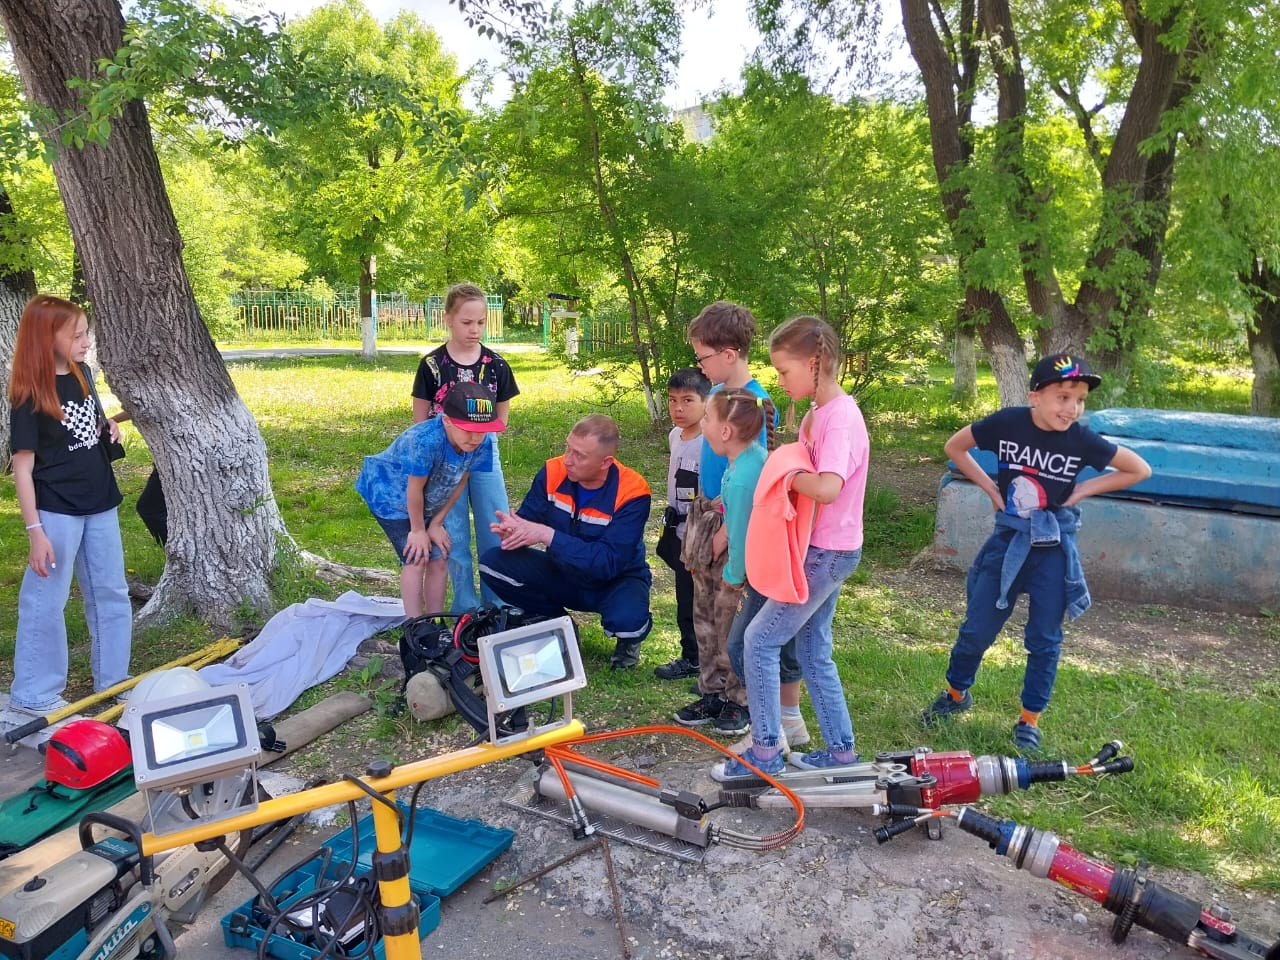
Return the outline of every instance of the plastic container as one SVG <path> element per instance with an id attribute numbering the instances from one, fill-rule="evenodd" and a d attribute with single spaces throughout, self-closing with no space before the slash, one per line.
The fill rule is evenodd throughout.
<path id="1" fill-rule="evenodd" d="M 448 896 L 509 847 L 513 841 L 514 831 L 494 828 L 475 820 L 458 820 L 426 807 L 416 810 L 410 856 L 409 886 L 420 908 L 419 939 L 425 939 L 440 921 L 440 897 Z M 266 930 L 253 922 L 253 898 L 222 918 L 225 945 L 257 950 Z M 315 889 L 320 865 L 319 858 L 275 882 L 272 895 L 284 896 L 283 907 Z M 324 842 L 334 853 L 321 882 L 330 883 L 344 876 L 350 864 L 354 841 L 351 827 Z M 267 941 L 266 954 L 279 960 L 314 960 L 320 951 L 276 932 Z M 359 843 L 356 877 L 369 872 L 376 845 L 372 814 L 360 819 L 355 828 Z M 381 941 L 375 945 L 374 954 L 380 960 L 386 955 Z M 410 809 L 401 802 L 400 809 L 407 817 Z"/>

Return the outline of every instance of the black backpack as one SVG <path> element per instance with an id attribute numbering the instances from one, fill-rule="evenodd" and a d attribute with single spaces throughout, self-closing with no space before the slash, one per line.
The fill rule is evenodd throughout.
<path id="1" fill-rule="evenodd" d="M 402 627 L 399 649 L 405 673 L 402 695 L 410 677 L 429 670 L 449 694 L 455 710 L 480 734 L 487 735 L 489 726 L 478 664 L 479 638 L 543 618 L 526 617 L 520 608 L 484 606 L 461 614 L 433 613 L 408 620 Z M 527 719 L 523 707 L 500 715 L 497 719 L 502 732 L 513 733 L 527 728 Z"/>

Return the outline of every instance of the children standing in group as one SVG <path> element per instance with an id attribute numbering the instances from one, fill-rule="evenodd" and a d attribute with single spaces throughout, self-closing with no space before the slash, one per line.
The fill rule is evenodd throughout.
<path id="1" fill-rule="evenodd" d="M 681 649 L 680 656 L 655 668 L 655 675 L 664 680 L 676 680 L 699 675 L 699 654 L 693 616 L 693 579 L 681 559 L 681 553 L 689 508 L 697 494 L 702 447 L 702 423 L 710 382 L 697 368 L 682 368 L 671 375 L 667 386 L 669 415 L 674 425 L 668 435 L 669 463 L 667 482 L 667 505 L 663 518 L 663 526 L 655 552 L 673 571 Z"/>
<path id="2" fill-rule="evenodd" d="M 767 599 L 746 628 L 744 659 L 751 714 L 753 743 L 741 757 L 768 774 L 783 771 L 781 714 L 779 708 L 779 652 L 788 638 L 795 637 L 798 659 L 828 747 L 805 754 L 791 752 L 791 762 L 802 769 L 825 769 L 855 762 L 854 736 L 842 685 L 832 657 L 832 623 L 841 584 L 854 572 L 859 562 L 863 538 L 862 514 L 869 457 L 869 439 L 860 409 L 836 379 L 838 342 L 832 327 L 815 317 L 797 317 L 776 328 L 770 339 L 770 354 L 781 388 L 794 400 L 813 397 L 813 405 L 800 424 L 800 440 L 809 452 L 816 473 L 796 475 L 791 488 L 825 506 L 821 509 L 803 562 L 809 594 L 807 601 L 792 604 Z M 713 767 L 712 778 L 722 781 L 755 775 L 738 760 L 728 760 Z"/>
<path id="3" fill-rule="evenodd" d="M 118 425 L 107 420 L 90 385 L 91 371 L 83 362 L 88 349 L 88 320 L 81 307 L 57 297 L 38 294 L 27 303 L 19 322 L 10 384 L 12 465 L 18 502 L 29 540 L 28 564 L 19 590 L 14 668 L 10 709 L 40 717 L 68 705 L 61 695 L 67 684 L 68 656 L 65 615 L 73 571 L 83 598 L 85 618 L 91 638 L 91 667 L 95 692 L 104 690 L 128 678 L 131 649 L 132 610 L 128 594 L 117 508 L 122 499 L 105 446 L 106 438 L 119 442 Z"/>
<path id="4" fill-rule="evenodd" d="M 676 712 L 675 719 L 685 726 L 716 725 L 717 732 L 737 736 L 749 727 L 741 681 L 731 669 L 727 655 L 726 639 L 740 600 L 740 591 L 726 583 L 723 573 L 728 543 L 720 508 L 721 482 L 729 460 L 706 443 L 704 437 L 699 476 L 700 493 L 688 512 L 683 556 L 694 583 L 694 622 L 699 652 L 699 699 Z M 706 306 L 689 325 L 688 337 L 699 367 L 713 384 L 711 396 L 724 389 L 744 390 L 765 399 L 768 393 L 750 374 L 747 357 L 757 322 L 747 308 L 724 300 Z M 767 440 L 763 427 L 758 439 L 762 449 Z M 726 702 L 736 705 L 726 712 Z"/>
<path id="5" fill-rule="evenodd" d="M 1064 354 L 1041 358 L 1031 375 L 1028 407 L 1005 408 L 956 432 L 945 444 L 945 452 L 963 474 L 987 494 L 996 512 L 994 531 L 977 554 L 967 575 L 967 613 L 951 653 L 946 678 L 948 685 L 921 714 L 926 726 L 970 709 L 973 702 L 970 692 L 981 660 L 1008 619 L 1018 595 L 1025 592 L 1030 600 L 1024 635 L 1027 660 L 1021 697 L 1022 712 L 1012 731 L 1015 744 L 1023 750 L 1036 751 L 1042 742 L 1037 720 L 1049 702 L 1057 672 L 1064 616 L 1074 619 L 1091 604 L 1075 544 L 1080 515 L 1076 505 L 1089 496 L 1126 488 L 1150 476 L 1150 468 L 1140 456 L 1078 423 L 1090 390 L 1101 382 L 1085 360 Z M 996 454 L 999 474 L 993 482 L 969 452 L 974 447 Z M 1077 484 L 1078 474 L 1087 466 L 1101 473 Z"/>
<path id="6" fill-rule="evenodd" d="M 411 618 L 444 610 L 447 575 L 446 563 L 458 545 L 445 527 L 445 518 L 466 488 L 469 470 L 483 457 L 488 435 L 505 429 L 489 390 L 479 383 L 450 383 L 442 398 L 439 415 L 408 428 L 381 454 L 366 457 L 355 486 L 392 544 L 401 563 L 400 590 L 406 616 Z"/>
<path id="7" fill-rule="evenodd" d="M 756 488 L 767 457 L 767 450 L 756 441 L 761 429 L 766 430 L 768 451 L 774 448 L 774 409 L 771 401 L 741 389 L 725 389 L 712 395 L 707 405 L 703 431 L 707 446 L 728 460 L 722 482 L 723 528 L 728 540 L 722 575 L 727 590 L 740 595 L 751 590 L 746 579 L 746 538 Z M 727 670 L 721 665 L 730 681 L 721 695 L 724 701 L 719 715 L 713 722 L 718 733 L 743 733 L 751 727 L 747 692 L 741 678 L 741 658 L 734 659 L 733 634 L 742 615 L 741 606 L 723 646 L 723 655 L 729 662 Z"/>
<path id="8" fill-rule="evenodd" d="M 488 310 L 486 295 L 475 285 L 464 283 L 451 286 L 445 298 L 444 320 L 450 339 L 421 359 L 413 387 L 413 418 L 416 423 L 438 415 L 444 391 L 454 382 L 479 384 L 486 389 L 495 405 L 495 418 L 505 424 L 509 418 L 510 400 L 520 392 L 507 361 L 483 343 Z M 473 577 L 471 545 L 471 514 L 476 518 L 475 529 L 477 556 L 500 543 L 489 527 L 497 511 L 508 513 L 510 509 L 495 436 L 486 439 L 471 469 L 466 490 L 443 520 L 453 545 L 446 565 L 453 590 L 452 611 L 462 612 L 479 606 L 481 595 L 486 604 L 498 604 L 498 598 L 484 584 L 478 597 Z"/>

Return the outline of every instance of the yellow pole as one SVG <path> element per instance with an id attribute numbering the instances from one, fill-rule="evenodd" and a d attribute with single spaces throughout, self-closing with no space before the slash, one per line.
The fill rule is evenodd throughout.
<path id="1" fill-rule="evenodd" d="M 420 908 L 411 891 L 409 881 L 409 852 L 403 847 L 394 791 L 383 793 L 387 803 L 372 802 L 372 813 L 378 854 L 373 857 L 374 875 L 378 882 L 380 895 L 379 919 L 386 960 L 421 960 L 421 949 L 419 936 Z M 371 764 L 367 772 L 372 775 L 389 773 L 389 763 Z"/>
<path id="2" fill-rule="evenodd" d="M 142 854 L 149 855 L 220 836 L 236 834 L 243 830 L 328 806 L 368 797 L 367 792 L 353 783 L 341 782 L 322 786 L 262 802 L 254 811 L 219 820 L 201 823 L 184 830 L 158 835 L 148 833 L 142 835 Z M 364 780 L 376 792 L 391 794 L 398 788 L 501 760 L 540 750 L 545 747 L 584 736 L 585 730 L 580 720 L 574 719 L 564 726 L 515 743 L 497 746 L 488 743 L 409 763 L 393 768 L 387 776 Z"/>

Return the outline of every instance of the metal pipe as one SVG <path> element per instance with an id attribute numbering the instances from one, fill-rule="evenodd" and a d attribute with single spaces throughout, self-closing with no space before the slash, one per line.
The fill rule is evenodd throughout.
<path id="1" fill-rule="evenodd" d="M 681 816 L 676 809 L 647 794 L 633 788 L 598 779 L 578 770 L 568 771 L 574 793 L 589 810 L 669 836 L 706 847 L 709 843 L 709 828 L 705 816 L 697 821 Z M 556 771 L 549 766 L 540 773 L 536 789 L 541 796 L 562 801 L 566 800 L 566 791 Z"/>

